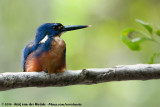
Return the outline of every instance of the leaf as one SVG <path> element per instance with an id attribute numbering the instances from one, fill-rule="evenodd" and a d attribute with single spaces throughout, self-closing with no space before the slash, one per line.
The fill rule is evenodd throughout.
<path id="1" fill-rule="evenodd" d="M 146 39 L 147 38 L 141 37 L 137 37 L 133 38 L 133 34 L 136 32 L 133 28 L 129 28 L 129 29 L 124 30 L 122 33 L 121 39 L 123 42 L 124 43 L 132 50 L 134 51 L 138 51 L 141 50 L 140 43 Z"/>
<path id="2" fill-rule="evenodd" d="M 159 37 L 160 35 L 160 30 L 157 30 L 156 33 Z"/>
<path id="3" fill-rule="evenodd" d="M 151 26 L 150 25 L 150 24 L 138 19 L 136 19 L 136 22 L 140 23 L 143 27 L 144 25 L 144 29 L 145 27 L 149 33 L 152 34 L 152 30 L 153 31 Z"/>
<path id="4" fill-rule="evenodd" d="M 148 64 L 152 64 L 155 63 L 155 60 L 160 57 L 160 53 L 158 52 L 157 52 L 153 53 L 153 54 L 150 58 L 150 62 L 149 60 Z"/>

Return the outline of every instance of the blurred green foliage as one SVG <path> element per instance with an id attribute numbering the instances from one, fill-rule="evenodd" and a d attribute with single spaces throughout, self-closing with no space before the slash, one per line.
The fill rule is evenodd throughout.
<path id="1" fill-rule="evenodd" d="M 160 45 L 160 42 L 155 39 L 154 34 L 157 36 L 159 36 L 160 30 L 158 29 L 153 35 L 153 29 L 150 25 L 150 24 L 138 19 L 135 20 L 142 25 L 149 33 L 150 34 L 147 34 L 144 32 L 140 30 L 135 30 L 134 28 L 130 28 L 123 30 L 121 37 L 121 39 L 123 42 L 124 43 L 132 50 L 135 51 L 140 51 L 141 49 L 141 48 L 140 44 L 145 41 L 148 40 L 146 41 L 151 41 L 157 43 L 157 45 Z M 151 57 L 149 62 L 147 63 L 152 64 L 153 64 L 155 59 L 159 58 L 160 52 L 155 52 Z M 137 35 L 138 32 L 141 35 Z M 135 36 L 136 34 L 136 38 Z"/>
<path id="2" fill-rule="evenodd" d="M 159 18 L 160 2 L 159 0 L 66 0 L 0 0 L 0 72 L 23 72 L 20 66 L 21 54 L 22 50 L 28 42 L 33 40 L 37 27 L 42 24 L 48 22 L 59 22 L 65 25 L 70 25 L 87 24 L 93 26 L 90 28 L 65 33 L 62 37 L 65 41 L 67 45 L 67 65 L 68 69 L 100 68 L 110 67 L 118 65 L 144 63 L 148 62 L 148 57 L 152 56 L 154 52 L 159 51 L 159 45 L 150 41 L 146 41 L 139 44 L 144 48 L 138 52 L 131 52 L 121 41 L 120 36 L 122 30 L 131 26 L 134 28 L 146 30 L 147 34 L 152 33 L 139 24 L 135 23 L 135 19 L 137 18 L 154 24 L 152 32 L 158 32 L 160 22 Z M 152 80 L 150 81 L 134 81 L 112 82 L 93 85 L 79 85 L 64 87 L 29 88 L 17 89 L 6 91 L 0 93 L 0 102 L 12 102 L 10 103 L 20 102 L 31 103 L 29 102 L 62 103 L 81 103 L 83 107 L 121 107 L 159 107 L 160 91 L 159 80 Z M 154 40 L 160 41 L 159 37 L 155 35 Z M 158 62 L 159 58 L 155 58 L 154 63 Z"/>
<path id="3" fill-rule="evenodd" d="M 124 43 L 132 50 L 137 50 L 137 51 L 141 49 L 140 47 L 140 43 L 145 39 L 139 37 L 133 38 L 132 37 L 132 36 L 135 31 L 133 28 L 131 28 L 124 30 L 122 33 L 122 34 L 121 38 Z"/>
<path id="4" fill-rule="evenodd" d="M 160 35 L 160 30 L 157 30 L 156 33 L 159 37 Z"/>
<path id="5" fill-rule="evenodd" d="M 150 24 L 138 19 L 135 20 L 142 25 L 148 30 L 151 35 L 152 33 L 152 26 L 151 28 Z"/>

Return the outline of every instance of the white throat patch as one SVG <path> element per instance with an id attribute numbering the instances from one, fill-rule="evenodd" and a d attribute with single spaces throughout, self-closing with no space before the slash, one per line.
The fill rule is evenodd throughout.
<path id="1" fill-rule="evenodd" d="M 48 35 L 47 35 L 38 43 L 40 44 L 41 43 L 45 43 L 47 41 L 48 37 Z"/>

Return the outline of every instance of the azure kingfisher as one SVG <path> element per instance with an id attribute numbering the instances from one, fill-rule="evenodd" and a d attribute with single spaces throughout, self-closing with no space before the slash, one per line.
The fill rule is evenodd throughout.
<path id="1" fill-rule="evenodd" d="M 63 32 L 74 30 L 85 28 L 90 26 L 88 25 L 80 25 L 64 26 L 60 23 L 45 23 L 38 28 L 35 36 L 35 40 L 34 41 L 29 43 L 24 49 L 23 52 L 22 61 L 23 71 L 26 72 L 36 72 L 45 71 L 49 73 L 49 74 L 54 73 L 62 72 L 66 70 L 66 62 L 65 58 L 66 54 L 66 45 L 63 39 L 60 38 Z"/>

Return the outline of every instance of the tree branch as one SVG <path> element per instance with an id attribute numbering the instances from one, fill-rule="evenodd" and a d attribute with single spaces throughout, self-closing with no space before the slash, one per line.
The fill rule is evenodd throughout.
<path id="1" fill-rule="evenodd" d="M 69 70 L 65 72 L 62 73 L 52 74 L 51 75 L 44 72 L 27 72 L 9 73 L 10 72 L 0 74 L 0 90 L 2 91 L 16 88 L 31 87 L 38 87 L 57 86 L 66 86 L 70 85 L 87 84 L 92 84 L 106 82 L 113 81 L 132 80 L 140 80 L 159 79 L 160 77 L 160 64 L 138 64 L 136 65 L 126 65 L 118 66 L 111 68 L 93 69 L 73 70 Z"/>

